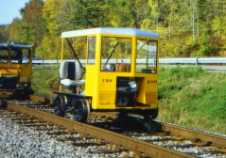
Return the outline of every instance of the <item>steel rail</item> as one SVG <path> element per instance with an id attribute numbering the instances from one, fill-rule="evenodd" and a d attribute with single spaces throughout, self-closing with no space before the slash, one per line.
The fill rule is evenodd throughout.
<path id="1" fill-rule="evenodd" d="M 178 137 L 182 137 L 183 139 L 187 139 L 192 141 L 195 144 L 206 146 L 210 146 L 218 148 L 217 151 L 219 151 L 225 153 L 226 153 L 226 136 L 217 135 L 215 134 L 209 133 L 203 130 L 198 129 L 194 129 L 182 127 L 173 124 L 156 121 L 156 123 L 158 123 L 161 128 L 160 133 L 162 132 L 167 133 L 167 135 L 175 136 Z M 102 115 L 107 117 L 114 118 L 115 116 L 115 115 L 108 113 L 110 114 L 103 113 L 105 114 L 97 113 L 96 113 L 91 114 L 95 116 Z"/>
<path id="2" fill-rule="evenodd" d="M 110 131 L 99 128 L 89 125 L 81 123 L 61 117 L 45 112 L 38 110 L 37 110 L 23 106 L 15 105 L 8 105 L 7 109 L 10 111 L 21 113 L 28 115 L 53 124 L 64 127 L 70 131 L 74 131 L 97 138 L 105 140 L 107 142 L 115 144 L 136 152 L 145 154 L 146 155 L 155 158 L 165 158 L 163 157 L 172 158 L 192 158 L 193 156 L 174 151 L 149 143 L 145 142 L 135 139 Z"/>
<path id="3" fill-rule="evenodd" d="M 198 129 L 193 128 L 187 128 L 179 126 L 174 124 L 161 122 L 162 121 L 155 121 L 160 125 L 162 132 L 170 133 L 168 134 L 174 136 L 182 137 L 186 139 L 190 139 L 190 140 L 206 142 L 211 145 L 222 148 L 226 149 L 226 136 L 222 136 L 206 132 L 206 131 Z M 103 115 L 107 117 L 114 118 L 115 116 L 115 114 L 111 112 L 112 113 L 103 113 L 105 114 L 99 113 L 92 113 L 93 116 Z"/>
<path id="4" fill-rule="evenodd" d="M 187 128 L 179 126 L 174 124 L 161 122 L 162 121 L 156 121 L 160 126 L 161 127 L 161 131 L 164 132 L 168 133 L 169 135 L 181 137 L 192 140 L 196 141 L 200 141 L 208 143 L 210 145 L 212 145 L 221 148 L 226 149 L 226 136 L 222 136 L 206 132 L 206 131 L 198 129 Z M 112 112 L 111 113 L 107 113 L 101 114 L 103 113 L 98 113 L 92 112 L 94 113 L 90 114 L 97 117 L 99 115 L 105 116 L 111 118 L 115 118 L 115 116 L 116 114 Z"/>
<path id="5" fill-rule="evenodd" d="M 32 102 L 36 103 L 45 104 L 49 104 L 50 103 L 50 99 L 49 101 L 48 97 L 41 96 L 35 95 L 31 95 L 30 97 L 29 95 L 29 98 Z"/>
<path id="6" fill-rule="evenodd" d="M 170 132 L 171 135 L 180 136 L 182 136 L 184 138 L 188 138 L 194 140 L 199 140 L 205 142 L 211 143 L 211 145 L 215 145 L 214 146 L 226 149 L 226 137 L 221 136 L 208 133 L 198 129 L 192 129 L 180 127 L 179 126 L 167 123 L 164 123 L 160 122 L 162 130 L 168 132 Z"/>

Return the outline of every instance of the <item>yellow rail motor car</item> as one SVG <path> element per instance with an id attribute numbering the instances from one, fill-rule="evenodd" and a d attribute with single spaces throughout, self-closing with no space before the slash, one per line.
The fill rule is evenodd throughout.
<path id="1" fill-rule="evenodd" d="M 61 62 L 59 72 L 59 78 L 60 86 L 59 91 L 55 92 L 55 99 L 52 101 L 57 115 L 63 116 L 69 112 L 76 121 L 86 121 L 89 112 L 96 111 L 104 112 L 109 111 L 113 111 L 133 113 L 139 114 L 153 119 L 157 117 L 158 111 L 157 86 L 158 37 L 160 35 L 154 32 L 143 31 L 139 29 L 127 28 L 96 28 L 92 29 L 88 29 L 63 32 L 61 35 L 62 41 Z"/>
<path id="2" fill-rule="evenodd" d="M 28 95 L 32 93 L 31 85 L 32 65 L 32 60 L 31 56 L 32 50 L 32 46 L 30 45 L 26 45 L 16 44 L 10 43 L 12 44 L 1 43 L 0 46 L 0 91 L 3 92 L 9 92 L 13 94 L 24 94 Z"/>

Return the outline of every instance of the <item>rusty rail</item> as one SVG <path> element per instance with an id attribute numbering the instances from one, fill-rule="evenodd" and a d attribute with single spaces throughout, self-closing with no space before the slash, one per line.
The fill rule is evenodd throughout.
<path id="1" fill-rule="evenodd" d="M 32 102 L 37 103 L 46 104 L 50 104 L 50 99 L 49 101 L 48 97 L 41 96 L 35 95 L 31 95 L 29 98 Z"/>
<path id="2" fill-rule="evenodd" d="M 192 156 L 181 153 L 174 151 L 169 150 L 154 144 L 148 143 L 141 141 L 113 132 L 99 128 L 89 125 L 73 121 L 65 118 L 59 117 L 49 113 L 22 106 L 16 105 L 8 105 L 7 109 L 10 111 L 18 112 L 19 113 L 23 113 L 32 117 L 38 118 L 38 119 L 61 126 L 69 130 L 70 131 L 74 131 L 94 137 L 105 140 L 107 142 L 109 142 L 117 145 L 122 146 L 130 150 L 140 153 L 142 153 L 148 156 L 156 158 L 161 158 L 165 157 L 170 158 L 191 158 Z"/>
<path id="3" fill-rule="evenodd" d="M 172 135 L 179 136 L 183 136 L 181 137 L 194 140 L 199 140 L 204 142 L 208 142 L 217 147 L 224 148 L 226 149 L 226 137 L 216 135 L 208 133 L 205 132 L 197 129 L 192 129 L 180 127 L 179 126 L 167 123 L 160 123 L 163 131 L 171 132 L 169 133 Z"/>

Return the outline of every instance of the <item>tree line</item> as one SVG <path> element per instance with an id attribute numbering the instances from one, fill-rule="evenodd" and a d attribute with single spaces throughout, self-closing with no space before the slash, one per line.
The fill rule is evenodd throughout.
<path id="1" fill-rule="evenodd" d="M 60 50 L 60 33 L 64 31 L 79 29 L 98 27 L 134 27 L 159 32 L 160 34 L 160 56 L 195 56 L 226 55 L 226 0 L 44 0 L 31 0 L 20 10 L 21 18 L 15 18 L 10 24 L 0 26 L 0 42 L 13 41 L 23 43 L 32 43 L 35 48 L 36 56 L 40 58 L 57 58 Z"/>

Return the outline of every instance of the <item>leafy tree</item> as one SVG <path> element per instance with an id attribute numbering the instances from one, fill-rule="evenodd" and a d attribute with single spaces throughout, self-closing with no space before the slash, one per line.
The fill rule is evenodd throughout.
<path id="1" fill-rule="evenodd" d="M 60 15 L 60 10 L 62 9 L 62 5 L 66 2 L 65 1 L 59 0 L 46 0 L 43 7 L 43 18 L 44 18 L 46 22 L 46 26 L 48 34 L 49 34 L 53 35 L 58 36 L 61 30 L 60 29 L 60 25 L 62 24 L 62 20 L 63 20 Z"/>
<path id="2" fill-rule="evenodd" d="M 22 42 L 22 43 L 26 42 L 26 38 L 25 37 L 27 36 L 26 32 L 23 31 L 26 29 L 24 29 L 22 20 L 17 18 L 15 18 L 12 23 L 8 26 L 9 40 L 10 41 L 18 42 Z"/>
<path id="3" fill-rule="evenodd" d="M 4 29 L 0 28 L 0 38 L 5 40 L 9 39 L 10 40 L 29 43 L 33 43 L 36 47 L 37 55 L 44 58 L 56 58 L 60 49 L 60 35 L 63 31 L 96 27 L 132 27 L 141 28 L 149 30 L 157 31 L 161 34 L 160 51 L 160 56 L 191 56 L 200 55 L 204 56 L 211 55 L 218 55 L 221 50 L 226 47 L 226 1 L 220 0 L 130 0 L 132 1 L 126 0 L 30 0 L 21 11 L 21 18 L 14 19 L 12 23 Z"/>
<path id="4" fill-rule="evenodd" d="M 35 47 L 40 43 L 45 33 L 45 23 L 42 14 L 43 1 L 41 0 L 31 0 L 26 4 L 25 8 L 21 9 L 22 19 L 22 23 L 24 31 L 26 35 L 25 40 L 27 41 L 25 42 L 33 43 Z"/>
<path id="5" fill-rule="evenodd" d="M 0 42 L 7 42 L 8 40 L 8 35 L 7 26 L 3 25 L 0 25 Z"/>

